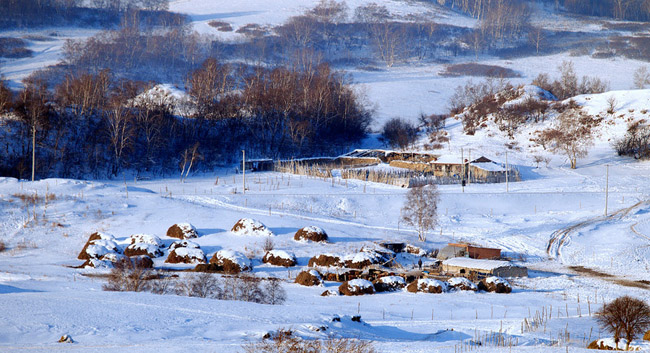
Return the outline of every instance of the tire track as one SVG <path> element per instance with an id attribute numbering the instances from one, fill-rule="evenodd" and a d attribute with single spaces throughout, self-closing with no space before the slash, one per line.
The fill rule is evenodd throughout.
<path id="1" fill-rule="evenodd" d="M 650 201 L 644 200 L 645 201 L 640 201 L 631 206 L 616 211 L 606 216 L 600 216 L 585 220 L 556 231 L 551 234 L 547 247 L 547 254 L 552 258 L 561 258 L 562 254 L 562 247 L 570 241 L 572 233 L 578 229 L 600 222 L 611 220 L 620 220 L 628 216 L 631 211 L 643 205 L 650 204 Z"/>

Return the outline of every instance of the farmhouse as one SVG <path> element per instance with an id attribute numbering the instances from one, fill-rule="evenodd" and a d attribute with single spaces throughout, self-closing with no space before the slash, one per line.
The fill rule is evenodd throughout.
<path id="1" fill-rule="evenodd" d="M 490 248 L 475 246 L 468 243 L 450 243 L 438 252 L 437 258 L 443 260 L 456 257 L 467 257 L 475 259 L 499 259 L 501 256 L 501 250 L 496 248 Z"/>
<path id="2" fill-rule="evenodd" d="M 461 257 L 457 257 L 446 260 L 442 262 L 442 270 L 449 274 L 462 276 L 474 279 L 490 276 L 509 277 L 526 277 L 528 273 L 526 268 L 521 266 L 516 265 L 508 261 L 476 259 Z"/>

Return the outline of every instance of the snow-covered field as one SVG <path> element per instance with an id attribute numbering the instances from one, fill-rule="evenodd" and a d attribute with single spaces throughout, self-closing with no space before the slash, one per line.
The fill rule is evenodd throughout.
<path id="1" fill-rule="evenodd" d="M 452 352 L 470 340 L 501 331 L 518 344 L 512 350 L 526 352 L 564 351 L 567 344 L 574 351 L 606 333 L 600 332 L 591 314 L 605 301 L 627 294 L 648 300 L 648 289 L 619 285 L 619 280 L 648 280 L 648 251 L 650 244 L 650 204 L 638 201 L 648 200 L 650 164 L 614 158 L 610 150 L 609 212 L 630 209 L 604 219 L 604 163 L 596 156 L 574 171 L 553 163 L 549 168 L 531 169 L 526 181 L 510 184 L 507 194 L 504 184 L 470 185 L 462 193 L 459 186 L 441 186 L 440 225 L 424 244 L 418 243 L 415 232 L 398 222 L 405 189 L 357 181 L 325 180 L 275 173 L 248 174 L 248 193 L 241 194 L 242 177 L 227 170 L 192 177 L 183 185 L 175 179 L 144 181 L 85 181 L 49 179 L 31 183 L 8 178 L 0 179 L 0 238 L 10 249 L 0 254 L 0 290 L 4 308 L 0 313 L 0 350 L 149 351 L 196 351 L 237 352 L 244 343 L 258 340 L 267 332 L 287 327 L 305 338 L 346 337 L 373 340 L 379 352 Z M 100 231 L 112 234 L 120 241 L 135 233 L 155 234 L 171 244 L 165 233 L 168 227 L 178 222 L 192 222 L 201 236 L 195 240 L 209 257 L 223 248 L 252 255 L 255 275 L 280 277 L 289 297 L 284 305 L 271 305 L 167 295 L 102 291 L 103 279 L 90 276 L 107 270 L 70 268 L 81 263 L 76 257 L 91 232 Z M 428 249 L 442 247 L 446 242 L 464 240 L 505 249 L 505 255 L 519 260 L 530 269 L 530 277 L 513 280 L 514 290 L 511 294 L 460 292 L 437 294 L 398 292 L 359 297 L 320 297 L 322 291 L 336 288 L 338 283 L 326 282 L 324 287 L 303 287 L 291 282 L 310 257 L 323 253 L 349 254 L 378 240 L 402 240 Z M 272 230 L 276 249 L 294 252 L 299 265 L 288 269 L 261 264 L 263 237 L 237 236 L 228 231 L 242 217 L 258 219 Z M 294 242 L 295 231 L 310 224 L 325 229 L 331 238 L 328 244 Z M 544 328 L 522 333 L 522 322 L 544 308 L 554 312 Z M 587 224 L 573 232 L 549 253 L 546 248 L 555 231 L 583 221 Z M 57 195 L 55 199 L 34 208 L 22 204 L 19 194 Z M 567 265 L 581 265 L 613 276 L 604 279 L 569 270 Z M 77 343 L 71 345 L 55 343 L 62 334 L 70 334 Z M 568 326 L 570 341 L 551 347 Z M 416 256 L 402 258 L 403 265 L 415 264 Z M 349 316 L 360 314 L 364 323 L 350 322 Z M 314 332 L 309 327 L 329 327 L 327 332 Z M 500 351 L 504 348 L 485 346 L 480 351 Z M 157 265 L 166 267 L 164 257 L 155 259 Z M 330 321 L 336 314 L 343 318 L 339 324 Z"/>

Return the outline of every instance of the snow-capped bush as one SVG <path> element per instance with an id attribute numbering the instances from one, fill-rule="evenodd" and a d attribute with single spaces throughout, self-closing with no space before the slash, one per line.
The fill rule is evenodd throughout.
<path id="1" fill-rule="evenodd" d="M 201 247 L 196 243 L 190 241 L 184 240 L 178 240 L 180 241 L 175 241 L 171 244 L 170 245 L 168 249 L 173 250 L 179 248 L 192 248 L 197 249 Z"/>

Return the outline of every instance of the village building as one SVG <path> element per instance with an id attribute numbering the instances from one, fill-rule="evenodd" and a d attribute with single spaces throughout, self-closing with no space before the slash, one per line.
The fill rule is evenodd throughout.
<path id="1" fill-rule="evenodd" d="M 456 257 L 467 257 L 475 259 L 500 259 L 501 255 L 501 250 L 497 248 L 490 248 L 477 246 L 466 243 L 450 243 L 438 252 L 437 259 L 444 260 Z"/>
<path id="2" fill-rule="evenodd" d="M 529 274 L 527 268 L 514 264 L 508 261 L 497 260 L 475 259 L 464 257 L 457 257 L 446 260 L 442 262 L 442 270 L 448 274 L 453 275 L 466 277 L 474 280 L 490 276 L 507 277 L 525 277 Z"/>

